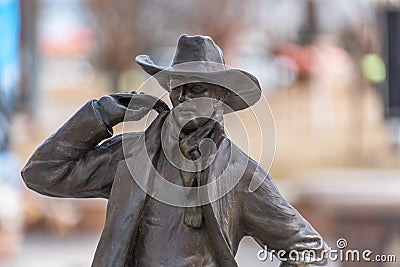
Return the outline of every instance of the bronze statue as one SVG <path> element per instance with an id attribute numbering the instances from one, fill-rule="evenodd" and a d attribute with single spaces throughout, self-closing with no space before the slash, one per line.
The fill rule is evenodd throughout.
<path id="1" fill-rule="evenodd" d="M 326 261 L 321 253 L 327 247 L 321 237 L 301 215 L 281 196 L 269 175 L 254 161 L 233 144 L 224 134 L 223 114 L 247 108 L 257 102 L 261 95 L 261 89 L 256 77 L 246 71 L 225 68 L 222 51 L 209 37 L 181 35 L 172 65 L 167 68 L 158 66 L 147 56 L 138 56 L 135 61 L 149 74 L 155 77 L 161 86 L 168 91 L 174 108 L 170 111 L 167 105 L 157 98 L 147 94 L 125 93 L 116 94 L 89 101 L 36 150 L 22 171 L 22 175 L 27 187 L 46 196 L 76 198 L 108 198 L 106 222 L 97 249 L 92 266 L 138 266 L 142 267 L 169 266 L 237 266 L 234 257 L 242 236 L 251 236 L 262 246 L 266 245 L 270 249 L 286 251 L 286 255 L 292 250 L 299 252 L 309 250 L 315 255 L 304 259 L 286 259 L 280 266 L 324 266 Z M 124 120 L 141 120 L 152 108 L 160 113 L 143 133 L 126 133 L 113 137 L 112 127 Z M 257 181 L 258 185 L 251 190 L 251 180 Z"/>

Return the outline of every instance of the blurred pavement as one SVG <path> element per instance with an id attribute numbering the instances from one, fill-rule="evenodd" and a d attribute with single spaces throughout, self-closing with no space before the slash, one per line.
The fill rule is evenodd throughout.
<path id="1" fill-rule="evenodd" d="M 14 260 L 4 261 L 0 261 L 0 267 L 86 267 L 90 266 L 99 238 L 98 234 L 79 234 L 75 233 L 73 234 L 69 233 L 64 236 L 34 233 L 27 235 L 20 251 Z M 239 266 L 252 267 L 275 267 L 279 265 L 275 259 L 272 263 L 268 261 L 262 262 L 257 259 L 257 253 L 259 249 L 257 244 L 249 238 L 243 239 L 238 252 L 237 259 Z"/>

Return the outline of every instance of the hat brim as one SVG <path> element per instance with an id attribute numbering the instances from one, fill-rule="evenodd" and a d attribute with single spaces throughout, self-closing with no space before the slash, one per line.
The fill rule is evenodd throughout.
<path id="1" fill-rule="evenodd" d="M 178 85 L 188 83 L 199 82 L 210 83 L 228 89 L 230 93 L 224 100 L 224 102 L 228 107 L 224 108 L 224 113 L 226 114 L 231 112 L 245 109 L 255 104 L 261 98 L 261 87 L 257 78 L 253 75 L 245 71 L 238 69 L 228 69 L 216 71 L 195 71 L 179 69 L 173 66 L 171 67 L 158 66 L 146 55 L 141 55 L 136 57 L 135 61 L 141 66 L 143 70 L 155 78 L 164 89 L 168 91 Z M 171 83 L 171 81 L 178 81 L 179 83 Z"/>

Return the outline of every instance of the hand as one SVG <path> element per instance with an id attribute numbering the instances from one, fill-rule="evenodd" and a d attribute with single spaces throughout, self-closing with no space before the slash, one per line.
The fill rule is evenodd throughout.
<path id="1" fill-rule="evenodd" d="M 130 110 L 135 110 L 139 109 L 144 106 L 146 107 L 150 107 L 160 113 L 164 111 L 168 111 L 170 110 L 167 104 L 160 99 L 152 95 L 141 92 L 138 94 L 134 91 L 130 92 L 132 93 L 120 93 L 109 95 L 114 98 L 119 101 L 118 102 L 126 107 Z"/>
<path id="2" fill-rule="evenodd" d="M 136 91 L 131 93 L 119 93 L 101 97 L 97 102 L 98 104 L 98 109 L 103 120 L 107 126 L 111 128 L 124 120 L 131 121 L 136 121 L 141 119 L 153 108 L 160 113 L 160 112 L 164 111 L 169 110 L 168 106 L 161 100 L 154 96 L 142 93 L 136 95 Z"/>

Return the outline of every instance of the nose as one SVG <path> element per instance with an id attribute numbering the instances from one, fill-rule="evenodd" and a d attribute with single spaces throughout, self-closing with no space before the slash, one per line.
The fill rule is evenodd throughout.
<path id="1" fill-rule="evenodd" d="M 178 99 L 180 103 L 182 103 L 188 100 L 188 97 L 186 88 L 182 88 L 180 94 L 179 99 Z"/>

